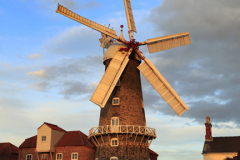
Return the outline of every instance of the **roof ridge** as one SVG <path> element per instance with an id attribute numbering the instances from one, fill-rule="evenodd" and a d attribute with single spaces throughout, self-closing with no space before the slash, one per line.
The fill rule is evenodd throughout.
<path id="1" fill-rule="evenodd" d="M 13 152 L 11 146 L 10 142 L 9 145 L 9 147 L 11 152 L 10 156 Z"/>
<path id="2" fill-rule="evenodd" d="M 85 145 L 85 143 L 84 143 L 82 135 L 79 133 L 82 131 L 78 131 L 80 137 L 82 141 L 82 144 Z"/>
<path id="3" fill-rule="evenodd" d="M 57 125 L 51 123 L 45 122 L 44 123 L 44 124 L 48 124 L 52 125 L 57 126 Z"/>

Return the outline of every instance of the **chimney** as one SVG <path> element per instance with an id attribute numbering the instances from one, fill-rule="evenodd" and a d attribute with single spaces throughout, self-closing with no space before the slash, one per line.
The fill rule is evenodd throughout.
<path id="1" fill-rule="evenodd" d="M 210 118 L 208 115 L 206 118 L 206 123 L 205 124 L 206 130 L 205 141 L 212 141 L 212 135 L 211 130 L 212 126 L 210 122 Z"/>

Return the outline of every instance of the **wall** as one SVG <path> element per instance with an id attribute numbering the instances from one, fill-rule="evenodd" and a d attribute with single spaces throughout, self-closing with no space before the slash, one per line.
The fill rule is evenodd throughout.
<path id="1" fill-rule="evenodd" d="M 226 157 L 235 156 L 237 155 L 237 152 L 224 152 L 222 153 L 204 153 L 203 156 L 203 160 L 224 160 Z"/>
<path id="2" fill-rule="evenodd" d="M 38 129 L 37 140 L 37 146 L 36 148 L 37 152 L 49 152 L 50 150 L 51 134 L 51 128 L 49 127 L 45 124 L 44 124 Z M 42 136 L 46 136 L 46 141 L 42 141 Z"/>
<path id="3" fill-rule="evenodd" d="M 61 131 L 55 130 L 51 130 L 51 145 L 50 150 L 51 152 L 55 152 L 55 147 L 54 147 L 57 143 L 63 136 L 63 135 L 66 133 Z"/>
<path id="4" fill-rule="evenodd" d="M 9 160 L 18 160 L 18 154 L 12 154 L 9 158 Z"/>
<path id="5" fill-rule="evenodd" d="M 54 148 L 56 149 L 55 155 L 54 153 L 53 159 L 56 160 L 56 157 L 57 153 L 62 153 L 63 155 L 63 160 L 71 160 L 71 153 L 76 152 L 78 153 L 78 160 L 95 160 L 95 155 L 94 157 L 95 150 L 91 148 L 83 146 L 66 146 L 62 147 L 58 147 Z"/>
<path id="6" fill-rule="evenodd" d="M 157 158 L 158 156 L 154 154 L 151 154 L 150 152 L 149 157 L 150 159 L 153 160 L 157 160 Z"/>
<path id="7" fill-rule="evenodd" d="M 19 151 L 19 160 L 26 160 L 26 155 L 28 154 L 32 154 L 33 155 L 33 159 L 31 160 L 38 160 L 36 150 L 35 148 L 20 148 Z"/>

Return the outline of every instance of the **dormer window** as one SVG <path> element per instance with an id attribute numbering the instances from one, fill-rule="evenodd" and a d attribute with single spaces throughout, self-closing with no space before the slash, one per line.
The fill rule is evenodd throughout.
<path id="1" fill-rule="evenodd" d="M 46 141 L 46 136 L 42 136 L 42 141 Z"/>
<path id="2" fill-rule="evenodd" d="M 120 103 L 120 98 L 116 97 L 112 99 L 112 105 L 119 105 Z"/>

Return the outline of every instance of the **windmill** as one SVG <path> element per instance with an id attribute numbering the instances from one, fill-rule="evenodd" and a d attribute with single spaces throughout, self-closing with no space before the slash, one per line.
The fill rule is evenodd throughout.
<path id="1" fill-rule="evenodd" d="M 89 132 L 89 137 L 97 147 L 97 151 L 95 157 L 99 159 L 149 159 L 149 151 L 148 149 L 153 139 L 156 139 L 156 130 L 146 126 L 145 114 L 142 95 L 140 76 L 140 71 L 158 93 L 176 113 L 179 116 L 189 108 L 186 105 L 169 84 L 161 74 L 150 61 L 144 57 L 143 53 L 139 50 L 139 46 L 144 45 L 148 45 L 149 54 L 189 44 L 191 43 L 189 32 L 180 33 L 151 39 L 147 39 L 147 41 L 140 42 L 134 41 L 133 32 L 137 33 L 131 6 L 130 0 L 123 0 L 124 2 L 128 26 L 129 41 L 125 40 L 121 31 L 121 35 L 117 36 L 114 30 L 87 19 L 58 4 L 57 10 L 56 12 L 61 14 L 102 33 L 102 38 L 100 39 L 101 47 L 107 48 L 103 58 L 106 70 L 101 80 L 91 98 L 90 101 L 101 107 L 99 126 L 97 127 L 93 127 Z M 145 62 L 141 63 L 141 58 Z"/>

